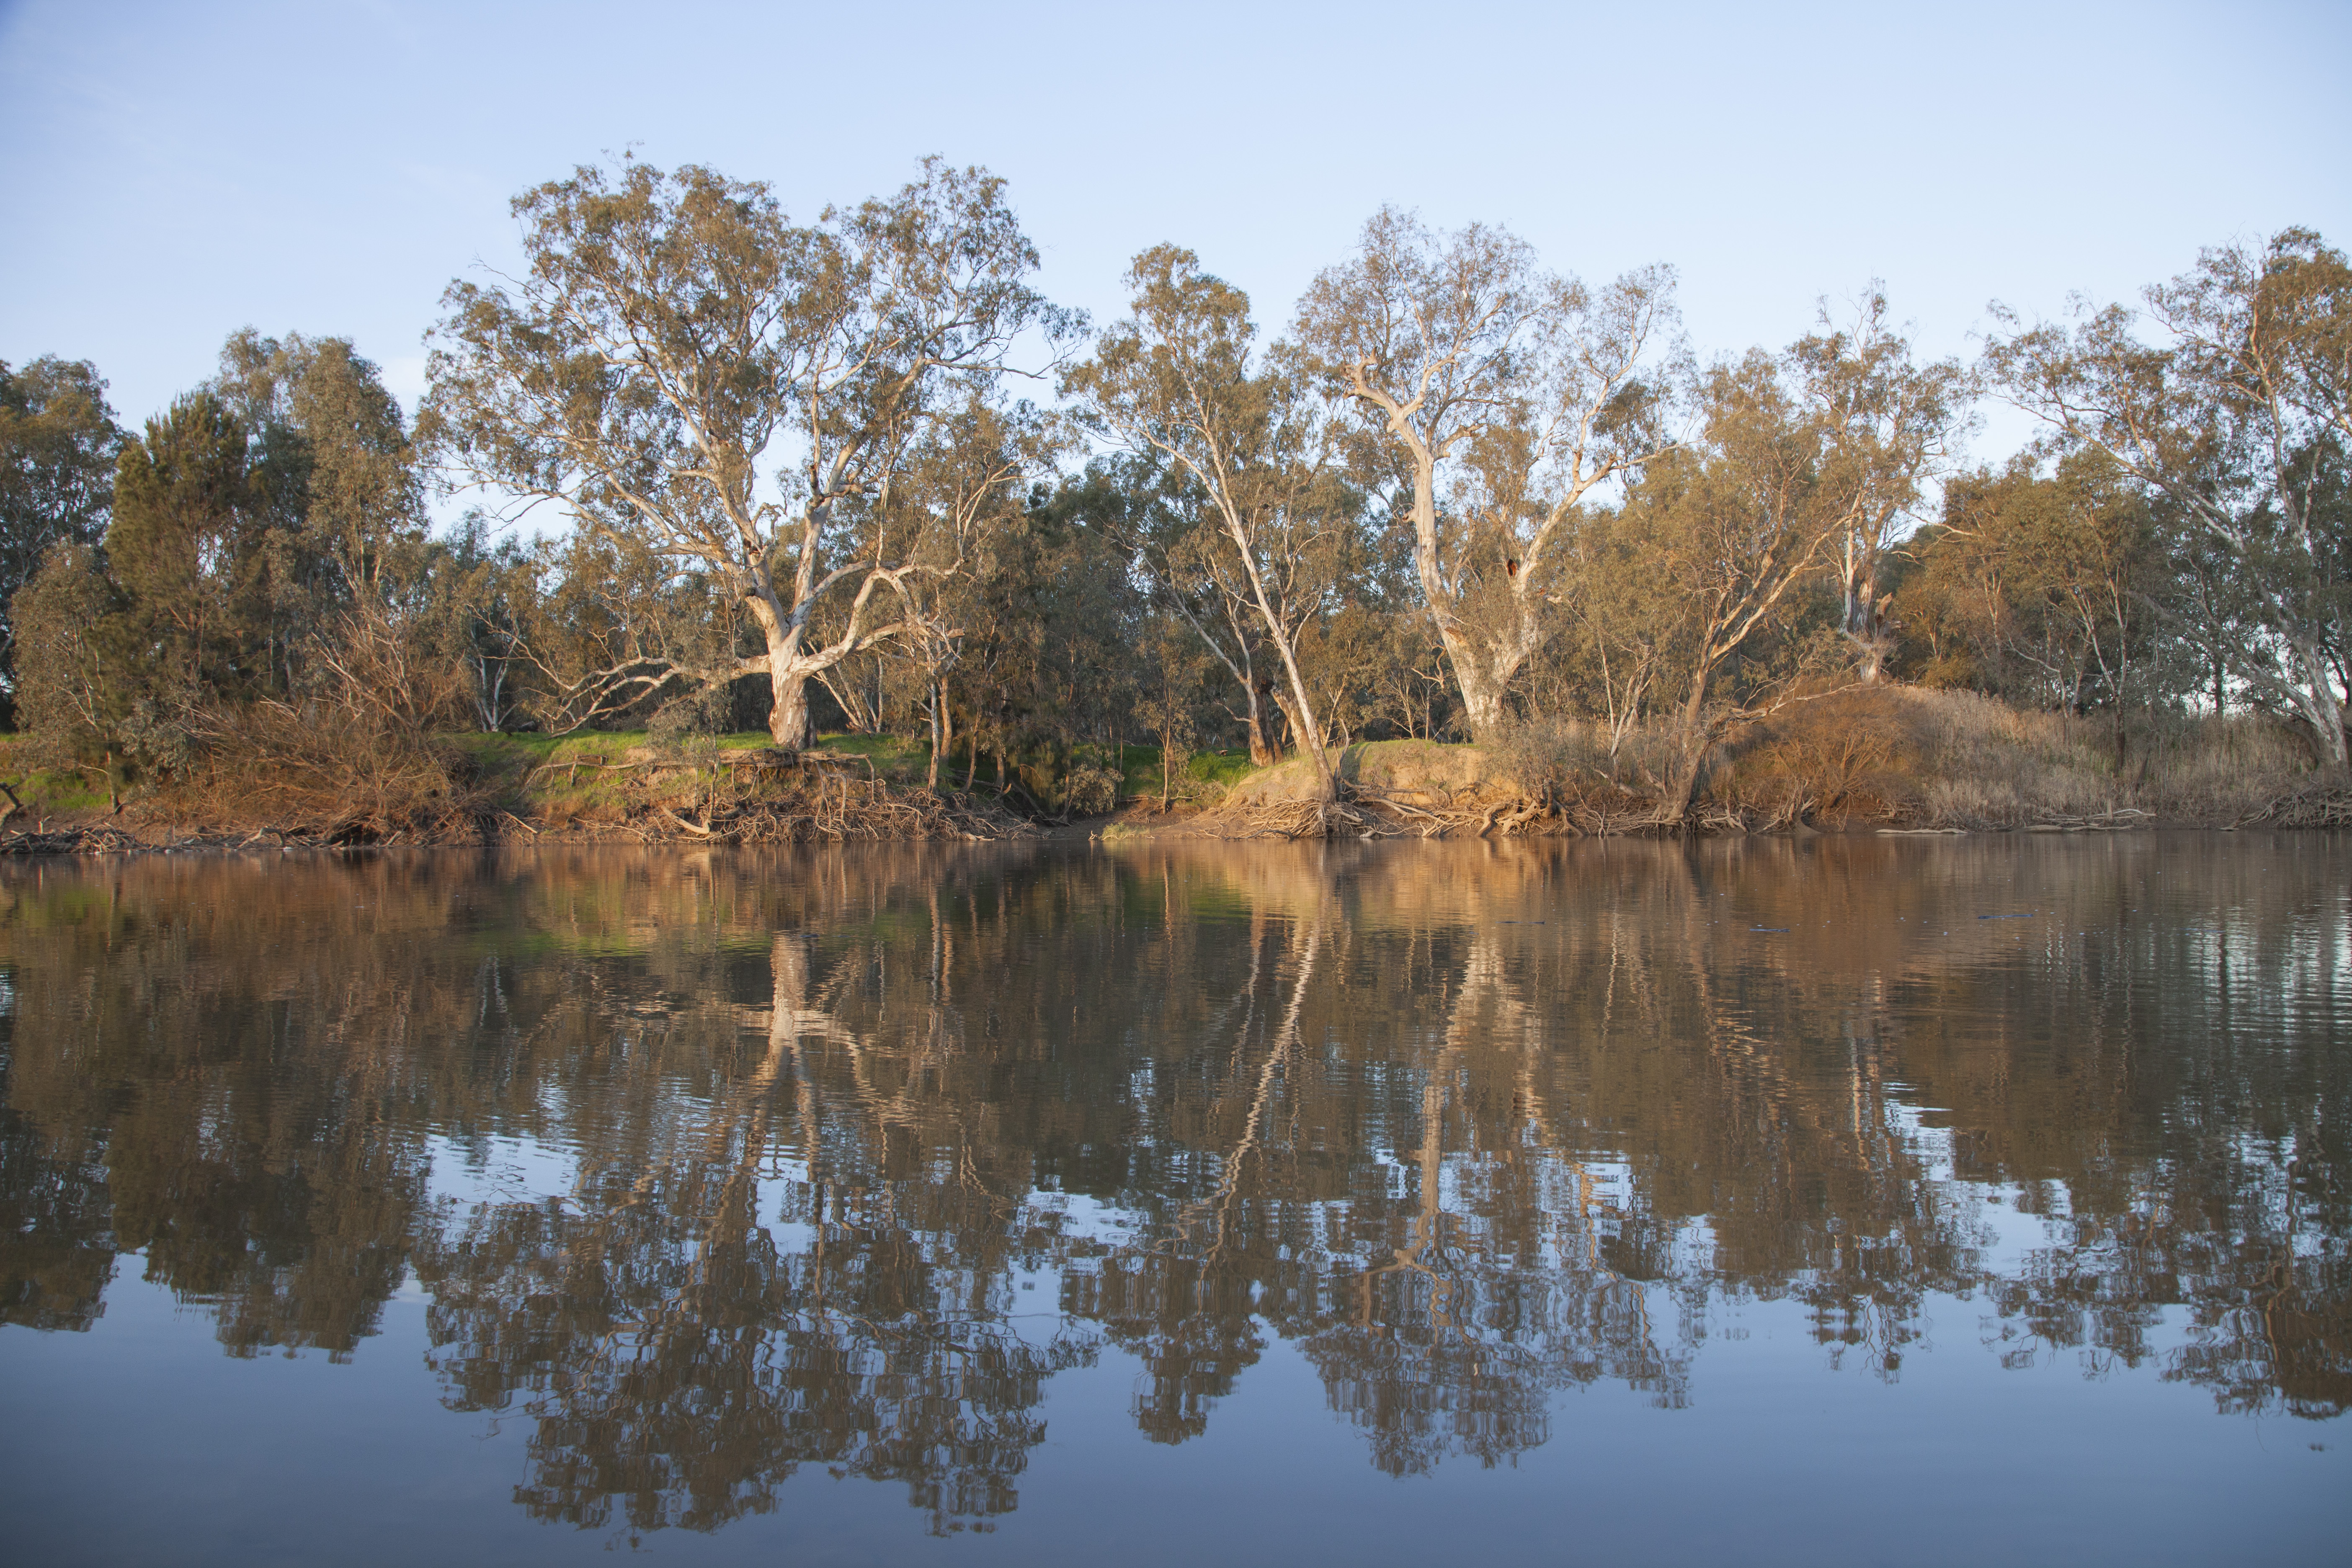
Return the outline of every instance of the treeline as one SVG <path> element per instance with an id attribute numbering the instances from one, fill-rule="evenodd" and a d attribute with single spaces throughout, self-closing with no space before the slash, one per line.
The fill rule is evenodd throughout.
<path id="1" fill-rule="evenodd" d="M 2040 324 L 2004 312 L 1975 363 L 1920 356 L 1875 285 L 1790 346 L 1702 360 L 1682 337 L 1669 268 L 1586 284 L 1498 228 L 1438 232 L 1384 209 L 1266 342 L 1245 295 L 1171 245 L 1134 259 L 1129 314 L 1097 330 L 1033 288 L 1037 258 L 994 177 L 931 162 L 899 193 L 795 225 L 762 184 L 623 160 L 517 198 L 526 264 L 514 279 L 452 284 L 413 419 L 343 339 L 235 335 L 215 375 L 133 435 L 117 430 L 94 367 L 48 359 L 0 374 L 5 647 L 15 721 L 49 758 L 123 788 L 304 768 L 325 787 L 429 795 L 457 785 L 448 731 L 652 728 L 659 737 L 760 728 L 795 749 L 826 728 L 927 734 L 935 786 L 1029 758 L 1076 780 L 1094 748 L 1127 742 L 1304 755 L 1336 795 L 1335 748 L 1396 735 L 1492 742 L 1549 723 L 1605 760 L 1639 742 L 1668 817 L 1686 813 L 1724 740 L 1788 702 L 1848 686 L 1915 682 L 2109 721 L 2119 760 L 2135 732 L 2234 710 L 2271 715 L 2323 766 L 2344 764 L 2352 554 L 2352 268 L 2309 231 L 2214 249 L 2138 302 Z M 2041 436 L 2005 465 L 1971 466 L 1966 446 L 1986 398 L 2028 410 Z M 436 492 L 472 509 L 436 534 L 427 507 Z"/>

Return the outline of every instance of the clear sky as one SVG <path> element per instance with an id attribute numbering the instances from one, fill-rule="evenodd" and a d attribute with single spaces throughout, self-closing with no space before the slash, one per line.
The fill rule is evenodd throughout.
<path id="1" fill-rule="evenodd" d="M 1990 299 L 2048 315 L 2077 289 L 2106 300 L 2186 268 L 2201 247 L 2300 223 L 2352 242 L 2352 4 L 1809 5 L 1244 4 L 1087 5 L 291 4 L 0 0 L 0 360 L 54 353 L 96 361 L 127 424 L 210 374 L 222 339 L 237 327 L 351 336 L 411 405 L 422 384 L 422 337 L 452 276 L 516 254 L 509 195 L 625 146 L 661 166 L 691 161 L 771 184 L 794 216 L 896 187 L 929 152 L 999 172 L 1045 259 L 1045 289 L 1104 319 L 1118 313 L 1126 259 L 1147 244 L 1177 240 L 1253 295 L 1261 321 L 1277 330 L 1314 271 L 1344 258 L 1362 220 L 1383 201 L 1417 208 L 1431 223 L 1497 222 L 1535 243 L 1549 265 L 1595 279 L 1654 258 L 1679 268 L 1687 329 L 1703 355 L 1786 342 L 1874 277 L 1929 353 L 1969 353 Z M 2017 427 L 1995 421 L 1979 449 L 2008 445 Z"/>

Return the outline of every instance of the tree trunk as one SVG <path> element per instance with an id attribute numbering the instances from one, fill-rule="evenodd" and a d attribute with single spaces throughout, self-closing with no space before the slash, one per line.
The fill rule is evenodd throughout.
<path id="1" fill-rule="evenodd" d="M 2347 737 L 2343 705 L 2337 700 L 2333 671 L 2315 638 L 2294 643 L 2295 672 L 2302 679 L 2290 695 L 2310 726 L 2318 760 L 2325 766 L 2340 770 L 2347 764 Z"/>
<path id="2" fill-rule="evenodd" d="M 1306 751 L 1307 740 L 1305 722 L 1293 698 L 1278 688 L 1271 688 L 1267 693 L 1283 716 L 1289 739 L 1289 750 L 1296 752 Z"/>
<path id="3" fill-rule="evenodd" d="M 1464 705 L 1464 714 L 1473 742 L 1489 743 L 1500 739 L 1505 724 L 1504 681 L 1496 679 L 1465 640 L 1447 630 L 1443 636 Z"/>
<path id="4" fill-rule="evenodd" d="M 930 709 L 930 752 L 927 773 L 926 788 L 935 793 L 938 789 L 940 763 L 949 741 L 945 727 L 947 716 L 946 693 L 943 682 L 934 681 L 932 685 Z"/>
<path id="5" fill-rule="evenodd" d="M 2319 755 L 2323 763 L 2337 770 L 2343 770 L 2347 764 L 2347 742 L 2343 710 L 2333 699 L 2333 693 L 2322 689 L 2316 696 L 2314 729 Z"/>
<path id="6" fill-rule="evenodd" d="M 1681 752 L 1661 813 L 1661 821 L 1679 826 L 1687 821 L 1700 776 L 1712 747 L 1713 734 L 1706 721 L 1705 697 L 1714 667 L 1708 666 L 1695 672 L 1691 691 L 1683 713 Z"/>
<path id="7" fill-rule="evenodd" d="M 808 675 L 792 670 L 790 664 L 772 654 L 770 673 L 772 700 L 768 729 L 776 747 L 794 751 L 807 750 L 814 744 L 807 690 Z"/>
<path id="8" fill-rule="evenodd" d="M 1245 683 L 1244 690 L 1247 706 L 1245 720 L 1249 752 L 1252 765 L 1260 768 L 1270 766 L 1279 760 L 1266 736 L 1260 692 L 1256 685 Z"/>

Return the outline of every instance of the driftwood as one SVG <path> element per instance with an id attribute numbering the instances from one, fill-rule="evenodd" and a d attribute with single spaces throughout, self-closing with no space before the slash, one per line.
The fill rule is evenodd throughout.
<path id="1" fill-rule="evenodd" d="M 1815 832 L 1812 798 L 1796 795 L 1765 808 L 1740 803 L 1706 802 L 1679 815 L 1663 801 L 1621 790 L 1581 795 L 1559 792 L 1437 798 L 1417 791 L 1412 800 L 1360 787 L 1330 804 L 1292 800 L 1244 802 L 1198 817 L 1196 831 L 1230 838 L 1600 837 L 1615 836 L 1706 836 Z M 2047 818 L 2016 826 L 2015 831 L 2057 833 L 2131 831 L 2153 826 L 2154 815 L 2133 807 L 2103 813 Z M 2278 826 L 2352 826 L 2352 793 L 2340 792 L 2331 798 L 2299 797 L 2294 804 L 2272 808 Z M 1961 827 L 1888 825 L 1875 830 L 1886 836 L 1947 836 L 1969 831 Z"/>
<path id="2" fill-rule="evenodd" d="M 2149 826 L 2156 820 L 2152 813 L 2131 808 L 2120 808 L 2109 812 L 2078 816 L 2061 816 L 2042 819 L 2021 825 L 2020 831 L 2042 833 L 2127 831 Z"/>
<path id="3" fill-rule="evenodd" d="M 0 856 L 80 856 L 136 852 L 147 847 L 132 836 L 110 824 L 92 826 L 75 825 L 52 831 L 20 831 L 0 838 Z"/>

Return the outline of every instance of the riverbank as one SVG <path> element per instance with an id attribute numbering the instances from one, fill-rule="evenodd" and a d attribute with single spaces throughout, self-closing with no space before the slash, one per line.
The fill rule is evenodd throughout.
<path id="1" fill-rule="evenodd" d="M 1969 694 L 1890 689 L 1843 693 L 1745 724 L 1712 750 L 1685 813 L 1666 806 L 1674 760 L 1660 735 L 1566 721 L 1531 725 L 1496 747 L 1403 740 L 1352 743 L 1333 752 L 1340 798 L 1327 802 L 1312 763 L 1298 756 L 1254 771 L 1237 752 L 1197 754 L 1162 783 L 1157 748 L 1085 749 L 1067 756 L 942 767 L 937 789 L 919 740 L 840 734 L 804 752 L 780 752 L 757 733 L 653 745 L 643 733 L 454 736 L 425 742 L 426 764 L 401 769 L 402 787 L 299 787 L 259 761 L 231 775 L 122 794 L 118 810 L 98 778 L 27 770 L 14 741 L 0 738 L 0 855 L 551 842 L 740 844 L 1063 837 L 1444 837 L 1788 833 L 2113 832 L 2152 827 L 2352 827 L 2352 784 L 2313 766 L 2281 724 L 2255 716 L 2120 734 L 2095 721 L 2018 711 Z"/>

